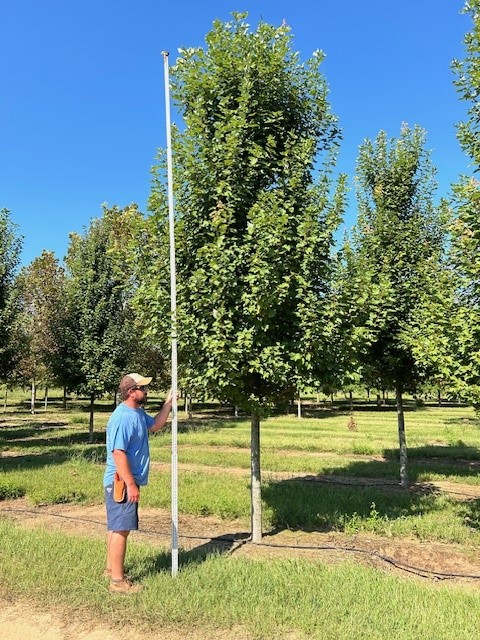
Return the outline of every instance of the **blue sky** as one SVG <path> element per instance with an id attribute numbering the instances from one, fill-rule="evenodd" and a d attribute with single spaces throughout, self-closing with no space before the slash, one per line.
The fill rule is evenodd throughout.
<path id="1" fill-rule="evenodd" d="M 455 124 L 465 117 L 467 105 L 457 98 L 450 66 L 452 59 L 464 57 L 463 37 L 471 27 L 470 16 L 460 14 L 464 0 L 344 0 L 338 3 L 331 0 L 223 0 L 185 1 L 133 0 L 0 0 L 0 80 L 2 91 L 0 105 L 0 207 L 8 208 L 24 239 L 22 262 L 26 265 L 45 249 L 52 250 L 62 260 L 67 250 L 69 231 L 82 232 L 92 218 L 100 216 L 103 204 L 124 206 L 136 201 L 144 211 L 150 187 L 150 171 L 158 147 L 165 147 L 164 85 L 162 50 L 168 50 L 173 64 L 179 47 L 202 46 L 214 19 L 228 20 L 232 11 L 248 11 L 252 28 L 262 19 L 278 26 L 284 19 L 292 28 L 294 47 L 305 60 L 318 48 L 326 54 L 323 70 L 330 88 L 330 102 L 343 130 L 338 167 L 353 179 L 358 148 L 365 138 L 373 138 L 383 129 L 391 138 L 399 135 L 401 122 L 420 125 L 428 131 L 427 143 L 438 171 L 439 196 L 448 194 L 450 184 L 462 173 L 471 173 L 468 159 L 460 149 L 455 136 Z M 354 193 L 345 222 L 348 228 L 355 222 Z"/>

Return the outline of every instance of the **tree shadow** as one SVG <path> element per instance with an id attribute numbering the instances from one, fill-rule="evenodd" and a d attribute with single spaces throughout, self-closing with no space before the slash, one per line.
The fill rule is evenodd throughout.
<path id="1" fill-rule="evenodd" d="M 465 524 L 476 531 L 480 531 L 480 498 L 476 498 L 464 502 L 462 505 L 462 514 L 464 518 Z"/>
<path id="2" fill-rule="evenodd" d="M 343 531 L 346 524 L 357 518 L 364 520 L 380 519 L 389 520 L 424 514 L 436 509 L 436 498 L 441 492 L 435 483 L 423 480 L 429 472 L 458 477 L 476 477 L 480 468 L 480 450 L 460 442 L 451 447 L 429 445 L 409 449 L 408 475 L 412 485 L 409 490 L 402 489 L 399 479 L 398 449 L 385 449 L 383 460 L 354 460 L 332 469 L 328 473 L 271 482 L 262 489 L 262 496 L 271 513 L 271 521 L 275 531 L 288 528 L 310 531 Z M 471 497 L 465 495 L 465 503 L 470 511 L 465 517 L 478 525 L 480 521 L 480 501 L 472 501 Z"/>
<path id="3" fill-rule="evenodd" d="M 88 431 L 79 431 L 73 432 L 64 422 L 49 422 L 45 423 L 24 425 L 0 429 L 0 470 L 7 471 L 25 469 L 38 469 L 48 466 L 61 464 L 71 459 L 80 457 L 91 462 L 105 462 L 105 432 L 93 433 L 93 443 L 90 443 Z"/>
<path id="4" fill-rule="evenodd" d="M 33 423 L 0 429 L 0 446 L 7 449 L 9 444 L 15 447 L 30 448 L 44 446 L 54 446 L 104 444 L 106 436 L 105 431 L 98 431 L 93 433 L 93 442 L 90 442 L 90 438 L 88 430 L 88 424 L 83 430 L 76 430 L 64 422 L 47 422 L 43 423 Z"/>
<path id="5" fill-rule="evenodd" d="M 452 425 L 459 426 L 457 425 L 465 426 L 469 426 L 477 428 L 480 428 L 480 418 L 476 415 L 474 416 L 467 416 L 447 418 L 444 422 L 448 425 Z"/>
<path id="6" fill-rule="evenodd" d="M 321 483 L 298 478 L 293 479 L 270 483 L 262 491 L 263 499 L 271 511 L 271 522 L 275 532 L 285 529 L 293 529 L 309 531 L 343 531 L 347 523 L 355 518 L 368 519 L 374 517 L 378 519 L 384 518 L 390 520 L 426 512 L 433 508 L 432 492 L 428 495 L 404 491 L 388 482 L 383 487 L 377 482 L 374 487 L 366 484 L 335 484 L 331 482 Z"/>
<path id="7" fill-rule="evenodd" d="M 445 445 L 428 445 L 407 448 L 408 462 L 407 470 L 410 481 L 419 482 L 426 473 L 436 473 L 448 476 L 472 477 L 477 475 L 480 468 L 480 448 L 467 445 L 459 439 L 455 444 Z M 330 469 L 328 474 L 361 478 L 387 478 L 393 480 L 399 480 L 399 449 L 383 449 L 383 459 L 361 459 L 351 460 L 347 463 Z"/>

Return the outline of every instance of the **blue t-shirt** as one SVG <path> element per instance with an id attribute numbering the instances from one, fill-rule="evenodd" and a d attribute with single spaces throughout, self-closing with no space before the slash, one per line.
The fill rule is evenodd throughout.
<path id="1" fill-rule="evenodd" d="M 112 452 L 116 449 L 125 451 L 129 462 L 131 471 L 137 484 L 141 486 L 147 484 L 150 462 L 148 435 L 148 430 L 154 425 L 155 419 L 147 414 L 142 408 L 134 409 L 121 402 L 113 412 L 107 424 L 106 444 L 107 450 L 106 470 L 104 476 L 103 484 L 106 486 L 112 483 L 116 469 Z"/>

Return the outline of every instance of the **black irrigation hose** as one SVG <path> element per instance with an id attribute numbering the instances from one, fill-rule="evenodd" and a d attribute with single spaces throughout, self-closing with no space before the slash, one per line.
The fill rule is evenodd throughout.
<path id="1" fill-rule="evenodd" d="M 232 537 L 226 537 L 220 536 L 216 537 L 185 535 L 179 535 L 180 539 L 208 540 L 211 544 L 231 544 L 236 542 L 240 544 L 244 544 L 248 542 L 256 546 L 261 547 L 298 550 L 321 551 L 339 551 L 349 553 L 361 554 L 381 560 L 386 563 L 391 565 L 400 570 L 425 578 L 438 580 L 457 579 L 461 579 L 480 580 L 480 574 L 465 574 L 440 572 L 422 568 L 400 562 L 377 552 L 353 547 L 347 547 L 332 545 L 293 545 L 270 543 L 263 542 L 259 543 L 252 543 L 251 538 L 239 539 Z M 43 515 L 92 524 L 104 525 L 106 523 L 88 519 L 47 512 L 41 515 Z M 29 513 L 35 515 L 40 515 L 36 511 L 24 509 L 0 509 L 0 512 L 23 513 Z M 138 532 L 151 535 L 162 536 L 168 536 L 167 532 L 161 532 L 153 530 L 139 529 Z"/>
<path id="2" fill-rule="evenodd" d="M 320 546 L 298 545 L 280 545 L 273 543 L 262 543 L 257 545 L 278 548 L 326 551 L 341 551 L 361 554 L 376 558 L 392 565 L 401 570 L 419 575 L 421 577 L 439 579 L 451 579 L 458 578 L 480 580 L 480 575 L 476 574 L 467 574 L 445 573 L 413 566 L 395 560 L 387 556 L 382 555 L 377 552 L 353 547 L 346 547 L 331 545 Z"/>
<path id="3" fill-rule="evenodd" d="M 353 479 L 351 482 L 347 480 L 342 480 L 328 479 L 316 476 L 308 475 L 309 476 L 298 477 L 294 477 L 290 480 L 301 482 L 311 482 L 325 485 L 329 485 L 345 487 L 362 488 L 368 487 L 373 488 L 383 488 L 385 487 L 404 490 L 399 482 L 392 481 L 378 482 L 373 482 L 363 481 L 359 482 Z M 479 498 L 479 496 L 464 493 L 464 492 L 448 490 L 446 493 L 462 497 L 468 499 L 472 499 Z"/>

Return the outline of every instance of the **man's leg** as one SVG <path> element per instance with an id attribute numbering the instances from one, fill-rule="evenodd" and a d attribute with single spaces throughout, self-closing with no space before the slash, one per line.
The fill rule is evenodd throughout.
<path id="1" fill-rule="evenodd" d="M 106 573 L 110 578 L 109 592 L 114 593 L 127 594 L 139 592 L 141 585 L 135 585 L 124 575 L 124 567 L 128 536 L 131 530 L 138 530 L 138 502 L 132 502 L 124 501 L 118 504 L 113 497 L 113 483 L 105 488 L 105 494 L 107 518 L 107 558 Z"/>
<path id="2" fill-rule="evenodd" d="M 129 531 L 108 531 L 107 544 L 107 556 L 106 567 L 110 574 L 112 580 L 124 580 L 124 566 L 128 534 L 129 536 Z"/>

